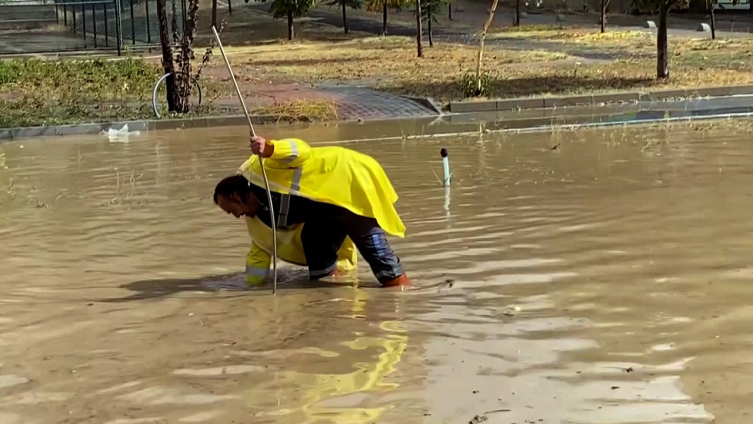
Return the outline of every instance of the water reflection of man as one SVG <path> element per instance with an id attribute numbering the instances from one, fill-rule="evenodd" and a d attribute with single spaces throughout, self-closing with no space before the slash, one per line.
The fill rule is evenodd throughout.
<path id="1" fill-rule="evenodd" d="M 214 195 L 214 202 L 226 212 L 238 218 L 242 216 L 258 219 L 271 229 L 269 208 L 261 170 L 259 157 L 267 158 L 265 165 L 272 195 L 277 227 L 283 229 L 302 224 L 300 242 L 311 279 L 318 279 L 335 274 L 338 263 L 338 253 L 346 240 L 350 239 L 367 262 L 383 287 L 410 285 L 410 281 L 406 276 L 399 259 L 392 250 L 386 238 L 386 234 L 404 237 L 404 227 L 394 207 L 397 196 L 381 166 L 372 157 L 341 147 L 328 147 L 312 148 L 300 139 L 268 140 L 258 136 L 251 139 L 252 157 L 241 166 L 238 175 L 227 177 L 217 184 Z M 263 281 L 269 270 L 269 262 L 260 257 L 271 253 L 255 243 L 247 261 L 247 281 L 253 284 Z"/>

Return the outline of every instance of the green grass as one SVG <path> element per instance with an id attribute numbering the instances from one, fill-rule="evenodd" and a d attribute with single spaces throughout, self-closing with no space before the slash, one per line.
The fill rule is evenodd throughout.
<path id="1" fill-rule="evenodd" d="M 121 121 L 151 119 L 155 119 L 152 108 L 151 102 L 121 103 L 109 103 L 105 102 L 98 104 L 84 103 L 73 100 L 62 102 L 43 102 L 37 99 L 20 99 L 9 101 L 0 99 L 0 128 L 61 125 L 79 123 Z M 211 104 L 207 105 L 194 106 L 189 114 L 171 114 L 166 109 L 166 105 L 162 104 L 160 108 L 161 119 L 187 118 L 210 115 L 216 110 Z"/>
<path id="2" fill-rule="evenodd" d="M 139 59 L 129 59 L 115 61 L 93 60 L 61 60 L 57 61 L 32 59 L 0 61 L 0 127 L 27 126 L 144 118 L 151 115 L 149 98 L 154 84 L 161 74 L 160 68 Z"/>
<path id="3" fill-rule="evenodd" d="M 93 60 L 61 60 L 57 61 L 32 59 L 0 61 L 0 93 L 46 98 L 111 99 L 133 98 L 140 99 L 147 98 L 154 84 L 161 74 L 161 70 L 157 66 L 146 63 L 141 59 L 128 59 L 115 61 Z"/>
<path id="4" fill-rule="evenodd" d="M 45 60 L 33 59 L 0 61 L 0 127 L 38 126 L 58 125 L 75 123 L 116 121 L 144 119 L 154 119 L 151 103 L 152 90 L 163 70 L 155 64 L 132 58 L 121 60 Z M 159 93 L 161 118 L 204 116 L 215 111 L 209 99 L 216 95 L 217 85 L 211 82 L 202 82 L 204 101 L 201 106 L 197 106 L 187 115 L 168 114 L 166 110 L 164 83 Z"/>

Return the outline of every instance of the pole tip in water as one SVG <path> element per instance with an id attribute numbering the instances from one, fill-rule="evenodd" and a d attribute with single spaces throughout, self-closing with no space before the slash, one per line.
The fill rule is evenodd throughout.
<path id="1" fill-rule="evenodd" d="M 448 152 L 446 148 L 441 148 L 440 153 L 442 155 L 440 156 L 444 158 L 448 156 Z"/>

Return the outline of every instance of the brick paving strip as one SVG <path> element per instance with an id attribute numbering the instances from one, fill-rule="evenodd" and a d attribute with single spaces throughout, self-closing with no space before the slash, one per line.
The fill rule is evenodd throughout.
<path id="1" fill-rule="evenodd" d="M 266 87 L 255 86 L 252 90 L 245 91 L 254 93 L 243 100 L 250 110 L 259 107 L 269 106 L 275 103 L 283 103 L 295 100 L 328 100 L 334 102 L 337 112 L 337 117 L 340 121 L 403 118 L 411 118 L 442 114 L 441 108 L 430 100 L 405 96 L 383 92 L 363 87 L 324 85 L 313 87 L 296 84 L 277 84 Z M 219 107 L 235 109 L 239 108 L 239 102 L 235 97 L 215 100 L 214 105 Z"/>
<path id="2" fill-rule="evenodd" d="M 333 96 L 336 104 L 339 120 L 363 120 L 393 118 L 411 118 L 442 114 L 440 110 L 412 98 L 378 91 L 367 88 L 356 87 L 322 86 L 320 90 Z"/>

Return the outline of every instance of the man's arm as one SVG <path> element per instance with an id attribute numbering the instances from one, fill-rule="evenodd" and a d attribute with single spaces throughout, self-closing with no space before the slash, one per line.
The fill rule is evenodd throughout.
<path id="1" fill-rule="evenodd" d="M 267 140 L 259 136 L 254 136 L 251 140 L 251 148 L 253 153 L 276 162 L 283 167 L 296 168 L 301 166 L 310 158 L 311 152 L 310 146 L 302 140 L 293 138 L 278 140 Z"/>

